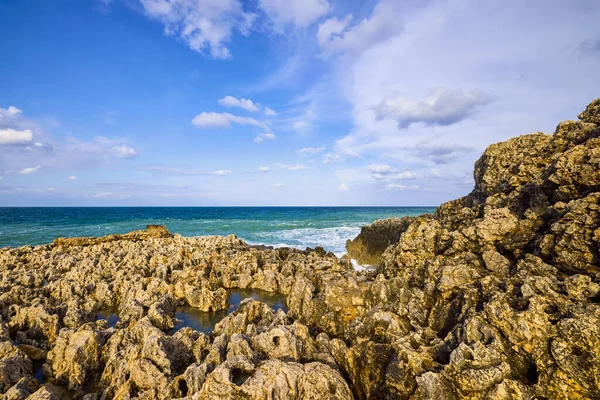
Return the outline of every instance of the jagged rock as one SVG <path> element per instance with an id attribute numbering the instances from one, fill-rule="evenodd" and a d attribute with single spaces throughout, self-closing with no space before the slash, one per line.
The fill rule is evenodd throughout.
<path id="1" fill-rule="evenodd" d="M 68 398 L 69 394 L 62 388 L 53 384 L 44 384 L 36 391 L 27 398 L 29 400 L 62 400 Z"/>
<path id="2" fill-rule="evenodd" d="M 3 400 L 24 400 L 38 390 L 39 384 L 37 380 L 30 376 L 22 378 L 4 394 Z"/>
<path id="3" fill-rule="evenodd" d="M 0 249 L 0 394 L 7 399 L 62 399 L 70 396 L 85 399 L 261 399 L 265 398 L 398 399 L 600 399 L 600 98 L 589 105 L 578 121 L 561 122 L 552 136 L 536 132 L 490 146 L 475 164 L 475 189 L 465 197 L 442 204 L 433 215 L 378 221 L 347 244 L 349 252 L 361 262 L 376 264 L 375 271 L 354 272 L 348 256 L 338 259 L 321 248 L 306 251 L 249 246 L 235 236 L 185 238 L 160 227 L 102 238 L 59 239 L 47 246 Z M 209 335 L 184 327 L 173 334 L 175 307 L 185 305 L 224 316 Z M 261 289 L 285 295 L 288 313 L 252 299 L 243 300 L 235 311 L 227 313 L 228 288 Z M 46 383 L 40 386 L 32 375 L 42 361 Z M 100 310 L 106 319 L 112 314 L 120 316 L 116 325 L 98 317 Z"/>
<path id="4" fill-rule="evenodd" d="M 118 241 L 142 241 L 154 238 L 167 238 L 172 236 L 165 227 L 160 225 L 148 225 L 146 229 L 132 232 L 122 235 L 111 235 L 99 238 L 58 238 L 54 240 L 53 244 L 59 246 L 89 246 L 104 243 Z"/>
<path id="5" fill-rule="evenodd" d="M 101 348 L 104 343 L 106 335 L 87 328 L 79 331 L 72 331 L 65 329 L 61 330 L 53 349 L 48 354 L 48 363 L 51 365 L 53 377 L 57 382 L 63 383 L 71 390 L 82 387 L 90 377 L 97 375 L 100 366 Z"/>
<path id="6" fill-rule="evenodd" d="M 585 111 L 578 115 L 578 118 L 583 121 L 595 124 L 600 125 L 600 99 L 597 99 L 590 103 L 587 107 Z"/>
<path id="7" fill-rule="evenodd" d="M 293 399 L 313 399 L 317 398 L 338 399 L 353 399 L 352 395 L 347 384 L 337 372 L 325 364 L 317 363 L 302 364 L 272 360 L 266 361 L 255 368 L 253 364 L 243 358 L 235 357 L 228 360 L 211 373 L 204 385 L 199 398 L 243 399 L 262 399 L 266 398 Z"/>
<path id="8" fill-rule="evenodd" d="M 0 342 L 0 393 L 4 393 L 24 377 L 31 375 L 32 371 L 32 365 L 30 360 L 19 348 L 15 346 L 9 341 Z"/>
<path id="9" fill-rule="evenodd" d="M 370 225 L 362 228 L 360 233 L 355 239 L 346 241 L 346 249 L 351 258 L 356 259 L 359 264 L 368 265 L 377 265 L 380 257 L 387 247 L 397 242 L 400 236 L 414 219 L 413 217 L 405 217 L 401 218 L 390 218 L 376 221 Z"/>

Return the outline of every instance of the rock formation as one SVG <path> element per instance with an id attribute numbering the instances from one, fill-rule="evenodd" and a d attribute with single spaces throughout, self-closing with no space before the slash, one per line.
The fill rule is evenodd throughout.
<path id="1" fill-rule="evenodd" d="M 350 257 L 356 260 L 360 265 L 377 265 L 380 257 L 389 246 L 398 242 L 400 236 L 414 220 L 414 217 L 404 217 L 402 218 L 392 218 L 376 221 L 372 224 L 361 228 L 360 234 L 354 239 L 346 241 L 346 248 Z"/>
<path id="2" fill-rule="evenodd" d="M 600 99 L 589 105 L 578 121 L 561 122 L 553 135 L 533 133 L 490 146 L 475 165 L 475 188 L 469 196 L 442 204 L 432 216 L 377 222 L 348 244 L 351 256 L 375 265 L 376 270 L 356 272 L 347 256 L 340 259 L 320 249 L 302 251 L 249 246 L 234 236 L 185 238 L 160 228 L 103 238 L 58 239 L 51 245 L 0 249 L 0 394 L 7 399 L 273 399 L 600 399 Z M 228 309 L 227 289 L 246 288 L 282 293 L 286 297 L 288 313 L 251 299 L 244 300 L 236 311 L 223 318 L 209 335 L 185 327 L 172 334 L 177 306 L 184 305 L 208 312 Z M 98 315 L 118 314 L 115 327 Z"/>

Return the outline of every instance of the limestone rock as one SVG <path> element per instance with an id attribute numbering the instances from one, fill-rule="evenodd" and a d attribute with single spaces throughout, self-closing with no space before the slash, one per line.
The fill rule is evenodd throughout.
<path id="1" fill-rule="evenodd" d="M 589 104 L 584 112 L 578 115 L 578 118 L 583 121 L 600 125 L 600 99 L 596 99 L 596 100 Z"/>
<path id="2" fill-rule="evenodd" d="M 376 264 L 375 271 L 354 271 L 348 256 L 340 259 L 321 248 L 304 250 L 250 246 L 235 236 L 186 238 L 160 227 L 102 238 L 59 239 L 47 246 L 0 249 L 0 395 L 7 399 L 236 399 L 543 399 L 600 399 L 600 158 L 599 98 L 580 115 L 581 120 L 560 122 L 553 135 L 534 133 L 489 146 L 475 165 L 475 187 L 470 194 L 439 206 L 434 215 L 378 221 L 348 243 L 348 251 L 360 261 Z M 187 304 L 221 319 L 208 335 L 186 326 L 173 333 L 175 307 Z M 255 299 L 244 299 L 235 311 L 228 310 L 228 289 L 261 289 L 284 296 L 288 311 L 276 310 Z M 46 382 L 40 386 L 32 375 L 43 372 Z"/>
<path id="3" fill-rule="evenodd" d="M 371 225 L 361 228 L 361 232 L 355 239 L 346 241 L 346 249 L 351 258 L 356 259 L 359 264 L 366 265 L 377 265 L 380 257 L 387 247 L 397 242 L 400 236 L 414 219 L 413 217 L 405 217 L 401 218 L 392 218 L 376 221 Z"/>

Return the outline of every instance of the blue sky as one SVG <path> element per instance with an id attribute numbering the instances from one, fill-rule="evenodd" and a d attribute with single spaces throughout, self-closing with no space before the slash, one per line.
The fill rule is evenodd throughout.
<path id="1" fill-rule="evenodd" d="M 594 0 L 550 1 L 407 0 L 347 1 L 323 0 L 0 0 L 0 175 L 0 205 L 434 205 L 467 194 L 472 188 L 472 165 L 487 145 L 521 134 L 537 131 L 552 132 L 559 121 L 573 118 L 594 98 L 600 97 L 600 3 Z"/>

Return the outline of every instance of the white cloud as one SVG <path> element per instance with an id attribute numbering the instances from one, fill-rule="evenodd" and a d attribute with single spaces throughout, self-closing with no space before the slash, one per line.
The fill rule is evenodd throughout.
<path id="1" fill-rule="evenodd" d="M 77 179 L 77 177 L 75 176 L 69 176 L 67 179 L 70 181 L 76 181 Z"/>
<path id="2" fill-rule="evenodd" d="M 18 130 L 7 128 L 9 129 L 0 129 L 0 145 L 18 145 L 29 144 L 32 140 L 33 135 L 31 130 L 28 129 L 24 130 Z"/>
<path id="3" fill-rule="evenodd" d="M 410 180 L 417 179 L 417 174 L 411 171 L 401 171 L 403 172 L 389 173 L 372 173 L 372 177 L 377 180 Z"/>
<path id="4" fill-rule="evenodd" d="M 400 13 L 400 2 L 393 0 L 384 0 L 375 6 L 370 17 L 365 19 L 353 26 L 349 26 L 353 15 L 349 15 L 342 19 L 335 18 L 331 18 L 322 23 L 319 27 L 317 34 L 317 40 L 322 49 L 324 54 L 347 53 L 353 53 L 357 54 L 375 44 L 388 39 L 402 32 L 404 27 Z"/>
<path id="5" fill-rule="evenodd" d="M 334 36 L 338 36 L 345 30 L 352 18 L 351 14 L 342 19 L 338 19 L 337 17 L 333 17 L 328 19 L 319 25 L 317 33 L 317 41 L 319 45 L 323 46 L 327 44 Z"/>
<path id="6" fill-rule="evenodd" d="M 422 123 L 426 125 L 434 125 L 445 126 L 453 124 L 465 119 L 471 115 L 480 107 L 489 103 L 493 100 L 493 96 L 480 91 L 463 92 L 462 90 L 444 89 L 439 89 L 423 99 L 417 100 L 408 99 L 402 96 L 395 97 L 384 100 L 374 108 L 375 114 L 379 120 L 388 119 L 393 119 L 397 121 L 399 128 L 403 129 L 407 128 L 414 123 Z"/>
<path id="7" fill-rule="evenodd" d="M 260 166 L 256 169 L 260 172 L 269 172 L 270 170 L 270 168 L 265 166 Z"/>
<path id="8" fill-rule="evenodd" d="M 239 99 L 231 96 L 227 96 L 218 100 L 218 103 L 226 107 L 230 108 L 234 107 L 238 107 L 250 112 L 257 112 L 261 110 L 261 106 L 256 104 L 251 100 L 243 98 Z"/>
<path id="9" fill-rule="evenodd" d="M 216 170 L 212 172 L 213 175 L 222 176 L 224 176 L 229 174 L 233 171 L 229 170 L 227 170 L 221 169 L 223 170 Z"/>
<path id="10" fill-rule="evenodd" d="M 323 163 L 325 164 L 336 163 L 340 163 L 344 161 L 344 158 L 341 156 L 337 154 L 333 153 L 328 153 L 323 156 Z"/>
<path id="11" fill-rule="evenodd" d="M 270 127 L 265 123 L 259 121 L 253 118 L 236 116 L 232 114 L 228 113 L 203 112 L 192 119 L 192 124 L 200 128 L 206 129 L 213 128 L 228 128 L 233 123 L 241 125 L 248 125 L 262 128 L 265 132 L 259 135 L 263 139 L 274 139 L 275 135 L 270 131 Z"/>
<path id="12" fill-rule="evenodd" d="M 4 180 L 4 177 L 2 176 L 0 176 L 0 180 Z"/>
<path id="13" fill-rule="evenodd" d="M 16 117 L 20 114 L 21 114 L 21 110 L 13 106 L 9 106 L 7 109 L 1 108 L 0 109 L 0 123 L 5 123 L 10 120 L 15 118 Z"/>
<path id="14" fill-rule="evenodd" d="M 572 7 L 566 3 L 535 0 L 530 4 L 517 2 L 508 7 L 500 1 L 457 0 L 452 2 L 397 2 L 387 16 L 379 13 L 379 17 L 397 24 L 385 34 L 349 40 L 348 34 L 357 28 L 356 17 L 346 25 L 342 17 L 323 26 L 320 37 L 322 54 L 327 55 L 350 111 L 352 126 L 346 135 L 335 142 L 332 152 L 345 157 L 349 151 L 361 156 L 372 164 L 391 165 L 395 171 L 377 175 L 363 169 L 362 183 L 373 185 L 373 178 L 381 178 L 383 184 L 406 184 L 407 170 L 417 175 L 415 183 L 438 194 L 423 194 L 417 201 L 433 204 L 466 194 L 470 187 L 457 179 L 473 169 L 473 163 L 489 144 L 534 131 L 552 132 L 558 121 L 574 118 L 591 99 L 598 97 L 600 83 L 589 79 L 600 67 L 600 57 L 582 49 L 594 49 L 597 35 L 586 28 L 600 17 L 600 3 L 587 2 L 583 7 Z M 428 171 L 441 165 L 444 178 L 435 177 Z M 376 8 L 364 21 L 376 20 Z M 349 176 L 337 177 L 340 182 L 353 182 Z M 435 185 L 427 185 L 427 181 L 435 179 Z M 379 0 L 380 5 L 391 1 Z"/>
<path id="15" fill-rule="evenodd" d="M 313 167 L 308 167 L 304 165 L 299 164 L 297 165 L 287 166 L 286 168 L 289 170 L 303 170 L 310 169 Z"/>
<path id="16" fill-rule="evenodd" d="M 325 147 L 307 147 L 298 150 L 297 153 L 298 154 L 302 156 L 309 156 L 317 154 L 323 152 L 325 149 Z"/>
<path id="17" fill-rule="evenodd" d="M 20 169 L 20 174 L 32 174 L 38 171 L 41 167 L 41 165 L 36 165 L 38 166 L 25 168 L 21 170 Z"/>
<path id="18" fill-rule="evenodd" d="M 274 133 L 266 132 L 268 133 L 263 133 L 258 135 L 253 141 L 255 143 L 261 143 L 265 140 L 272 140 L 276 138 L 276 135 L 272 134 Z"/>
<path id="19" fill-rule="evenodd" d="M 264 112 L 265 115 L 271 117 L 277 116 L 277 113 L 272 109 L 268 107 L 265 107 Z"/>
<path id="20" fill-rule="evenodd" d="M 475 149 L 472 147 L 459 144 L 452 144 L 433 141 L 429 141 L 427 142 L 419 142 L 412 147 L 407 149 L 420 158 L 429 160 L 436 164 L 448 164 L 458 159 L 462 155 L 469 153 L 475 153 Z"/>
<path id="21" fill-rule="evenodd" d="M 339 185 L 338 190 L 338 191 L 345 192 L 349 191 L 349 188 L 347 184 L 345 183 L 343 183 Z"/>
<path id="22" fill-rule="evenodd" d="M 276 183 L 271 186 L 276 187 L 282 187 L 286 185 L 283 183 Z"/>
<path id="23" fill-rule="evenodd" d="M 372 164 L 367 167 L 367 170 L 371 173 L 371 177 L 376 180 L 408 180 L 417 179 L 417 174 L 412 171 L 401 171 L 388 165 L 382 164 Z"/>
<path id="24" fill-rule="evenodd" d="M 124 145 L 117 145 L 119 146 L 114 146 L 111 150 L 111 152 L 120 158 L 133 158 L 138 156 L 138 154 L 135 150 L 134 148 Z"/>
<path id="25" fill-rule="evenodd" d="M 419 186 L 417 185 L 413 185 L 407 186 L 400 184 L 394 183 L 390 183 L 385 186 L 385 188 L 388 190 L 418 190 L 419 188 Z"/>
<path id="26" fill-rule="evenodd" d="M 378 174 L 388 173 L 393 171 L 393 168 L 388 165 L 378 165 L 374 164 L 368 166 L 368 170 L 373 173 L 380 173 Z"/>
<path id="27" fill-rule="evenodd" d="M 280 30 L 287 25 L 291 24 L 299 28 L 304 28 L 310 25 L 329 13 L 332 7 L 327 0 L 259 0 L 259 7 L 271 18 L 276 29 Z"/>
<path id="28" fill-rule="evenodd" d="M 227 59 L 232 57 L 226 45 L 232 37 L 235 30 L 247 36 L 255 18 L 254 14 L 243 10 L 242 3 L 238 0 L 140 0 L 146 15 L 161 22 L 165 27 L 165 34 L 170 35 L 177 35 L 186 42 L 191 49 L 204 54 L 208 50 L 211 56 L 218 59 Z"/>

